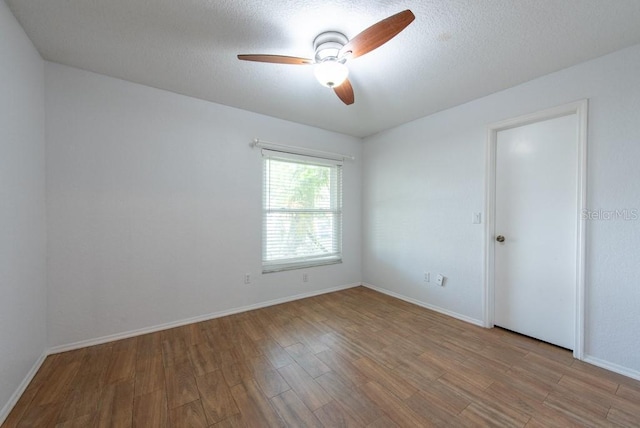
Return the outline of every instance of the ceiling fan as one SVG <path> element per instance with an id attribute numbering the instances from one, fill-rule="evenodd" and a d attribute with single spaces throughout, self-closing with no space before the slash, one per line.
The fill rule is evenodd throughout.
<path id="1" fill-rule="evenodd" d="M 349 60 L 359 57 L 379 47 L 393 38 L 411 23 L 416 18 L 410 10 L 405 10 L 380 21 L 360 33 L 350 40 L 341 33 L 333 31 L 323 32 L 316 37 L 313 43 L 315 54 L 314 59 L 277 55 L 251 54 L 237 55 L 240 60 L 282 64 L 303 65 L 315 65 L 314 73 L 319 82 L 325 86 L 333 89 L 339 98 L 347 105 L 354 104 L 354 94 L 353 89 L 347 77 L 349 71 L 345 64 Z"/>

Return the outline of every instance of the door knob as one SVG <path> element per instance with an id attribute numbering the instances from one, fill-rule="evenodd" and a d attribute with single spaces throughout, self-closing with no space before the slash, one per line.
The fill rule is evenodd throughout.
<path id="1" fill-rule="evenodd" d="M 496 241 L 497 241 L 501 243 L 505 241 L 505 237 L 503 235 L 499 235 L 496 237 Z"/>

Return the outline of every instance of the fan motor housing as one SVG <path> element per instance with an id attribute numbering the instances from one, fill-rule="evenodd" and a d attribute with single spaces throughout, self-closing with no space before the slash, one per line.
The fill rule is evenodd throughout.
<path id="1" fill-rule="evenodd" d="M 315 62 L 320 63 L 327 59 L 337 59 L 340 50 L 348 41 L 347 37 L 341 33 L 333 31 L 320 33 L 314 40 L 313 45 L 315 53 Z"/>

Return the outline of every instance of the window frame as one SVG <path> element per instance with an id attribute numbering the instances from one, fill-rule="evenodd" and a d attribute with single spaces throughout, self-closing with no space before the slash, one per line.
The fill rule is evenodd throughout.
<path id="1" fill-rule="evenodd" d="M 342 250 L 343 228 L 343 162 L 338 160 L 268 149 L 262 149 L 262 166 L 263 170 L 262 197 L 261 207 L 262 211 L 262 253 L 261 257 L 262 273 L 269 273 L 308 268 L 342 263 L 343 254 Z M 314 213 L 325 214 L 330 213 L 334 215 L 336 223 L 332 229 L 332 238 L 334 243 L 335 251 L 323 257 L 321 254 L 287 258 L 278 260 L 267 260 L 268 241 L 267 236 L 267 222 L 268 214 L 273 212 L 300 213 Z M 272 188 L 267 178 L 268 161 L 278 161 L 335 168 L 335 174 L 330 172 L 330 189 L 331 209 L 326 209 L 273 209 L 267 206 L 268 192 Z"/>

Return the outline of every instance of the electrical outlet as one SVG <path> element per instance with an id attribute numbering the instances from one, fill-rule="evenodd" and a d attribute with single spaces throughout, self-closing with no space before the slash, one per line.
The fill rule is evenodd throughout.
<path id="1" fill-rule="evenodd" d="M 424 272 L 424 282 L 430 282 L 430 272 Z"/>
<path id="2" fill-rule="evenodd" d="M 244 283 L 246 284 L 250 284 L 251 282 L 251 274 L 249 273 L 245 273 L 244 278 Z"/>
<path id="3" fill-rule="evenodd" d="M 438 274 L 436 282 L 438 286 L 444 286 L 445 277 L 443 275 L 439 274 Z"/>
<path id="4" fill-rule="evenodd" d="M 303 282 L 308 282 L 308 275 L 307 273 L 303 273 Z"/>

